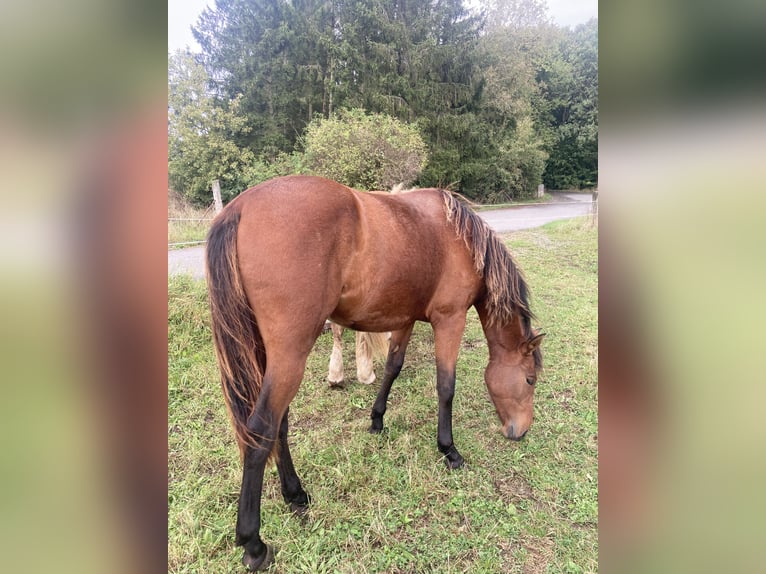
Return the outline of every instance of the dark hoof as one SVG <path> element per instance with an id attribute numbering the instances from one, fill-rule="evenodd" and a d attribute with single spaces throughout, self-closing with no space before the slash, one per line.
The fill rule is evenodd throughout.
<path id="1" fill-rule="evenodd" d="M 369 433 L 372 434 L 380 434 L 383 432 L 383 428 L 381 427 L 377 427 L 374 425 L 372 425 L 369 429 Z"/>
<path id="2" fill-rule="evenodd" d="M 464 460 L 461 455 L 457 454 L 454 458 L 446 457 L 445 462 L 449 470 L 454 470 L 460 468 L 464 465 Z"/>
<path id="3" fill-rule="evenodd" d="M 306 516 L 309 510 L 309 504 L 301 504 L 293 502 L 290 505 L 291 512 L 297 516 L 302 518 Z"/>
<path id="4" fill-rule="evenodd" d="M 250 572 L 259 571 L 263 571 L 269 568 L 269 567 L 274 561 L 274 557 L 277 551 L 271 546 L 266 543 L 266 553 L 261 557 L 255 557 L 251 555 L 246 551 L 244 553 L 242 559 L 242 563 Z"/>
<path id="5" fill-rule="evenodd" d="M 291 503 L 290 506 L 291 511 L 298 519 L 304 520 L 308 517 L 309 509 L 309 505 L 302 505 Z"/>
<path id="6" fill-rule="evenodd" d="M 334 381 L 328 381 L 329 383 L 329 387 L 332 389 L 342 390 L 345 389 L 346 385 L 345 381 L 340 381 L 332 382 Z"/>

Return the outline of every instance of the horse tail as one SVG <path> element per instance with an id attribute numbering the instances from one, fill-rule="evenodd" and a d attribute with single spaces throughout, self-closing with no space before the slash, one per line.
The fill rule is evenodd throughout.
<path id="1" fill-rule="evenodd" d="M 390 333 L 362 332 L 362 339 L 363 342 L 371 351 L 373 359 L 386 359 L 388 355 Z"/>
<path id="2" fill-rule="evenodd" d="M 239 270 L 237 247 L 237 231 L 240 219 L 240 211 L 231 206 L 214 221 L 208 234 L 206 256 L 207 279 L 214 345 L 221 374 L 221 382 L 225 402 L 242 456 L 246 446 L 256 446 L 255 437 L 248 431 L 247 422 L 254 411 L 261 388 L 266 364 L 266 356 L 261 334 L 246 295 Z"/>

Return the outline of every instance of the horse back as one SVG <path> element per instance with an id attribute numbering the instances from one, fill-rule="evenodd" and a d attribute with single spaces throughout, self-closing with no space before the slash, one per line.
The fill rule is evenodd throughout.
<path id="1" fill-rule="evenodd" d="M 453 301 L 467 309 L 478 287 L 470 262 L 446 219 L 442 193 L 437 190 L 421 190 L 399 195 L 358 192 L 327 179 L 305 176 L 292 176 L 269 181 L 242 194 L 231 204 L 242 211 L 238 239 L 239 265 L 256 317 L 279 320 L 277 316 L 302 317 L 313 323 L 323 322 L 328 316 L 340 324 L 365 331 L 393 331 L 417 320 L 429 320 L 435 306 L 441 308 Z"/>

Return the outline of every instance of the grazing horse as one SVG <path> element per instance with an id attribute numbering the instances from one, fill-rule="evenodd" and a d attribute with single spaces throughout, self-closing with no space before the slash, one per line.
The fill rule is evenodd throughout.
<path id="1" fill-rule="evenodd" d="M 357 375 L 357 380 L 364 384 L 370 385 L 375 382 L 376 378 L 373 367 L 373 358 L 386 358 L 390 333 L 373 333 L 357 331 L 355 335 L 355 352 Z M 340 388 L 345 387 L 344 378 L 342 336 L 345 327 L 331 322 L 330 326 L 333 338 L 333 347 L 328 368 L 328 380 L 331 387 Z"/>
<path id="2" fill-rule="evenodd" d="M 222 378 L 223 393 L 244 463 L 236 529 L 236 544 L 244 547 L 243 564 L 253 571 L 268 568 L 275 551 L 260 538 L 260 509 L 265 464 L 275 455 L 283 497 L 295 512 L 304 512 L 310 501 L 294 469 L 288 445 L 288 407 L 299 389 L 308 356 L 327 319 L 362 332 L 393 332 L 380 390 L 372 408 L 370 432 L 381 433 L 388 395 L 401 368 L 415 321 L 430 322 L 434 333 L 438 411 L 437 445 L 449 469 L 461 466 L 464 460 L 452 441 L 452 406 L 457 358 L 469 308 L 475 306 L 488 343 L 489 360 L 484 379 L 502 426 L 503 436 L 519 441 L 532 424 L 534 387 L 542 361 L 540 345 L 543 336 L 532 329 L 527 286 L 511 255 L 487 224 L 452 194 L 441 189 L 423 189 L 404 194 L 362 193 L 320 177 L 290 176 L 269 181 L 243 192 L 220 213 L 209 231 L 206 262 L 213 337 Z"/>

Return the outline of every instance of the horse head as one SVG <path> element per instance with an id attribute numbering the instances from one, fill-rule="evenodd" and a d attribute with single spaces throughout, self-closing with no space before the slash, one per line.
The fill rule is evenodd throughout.
<path id="1" fill-rule="evenodd" d="M 501 423 L 503 435 L 509 439 L 518 441 L 522 439 L 530 428 L 533 418 L 533 401 L 538 373 L 542 366 L 542 356 L 540 345 L 545 334 L 538 331 L 524 329 L 521 318 L 517 317 L 507 325 L 491 324 L 480 314 L 484 330 L 488 340 L 490 359 L 485 371 L 485 382 Z"/>

